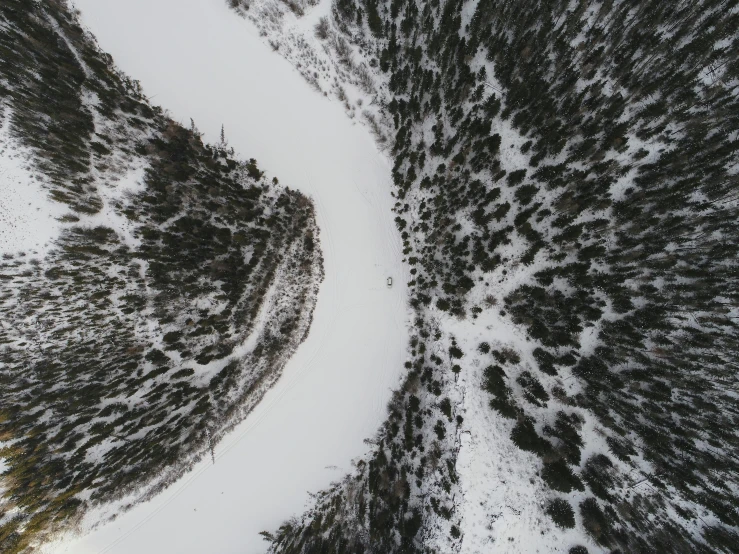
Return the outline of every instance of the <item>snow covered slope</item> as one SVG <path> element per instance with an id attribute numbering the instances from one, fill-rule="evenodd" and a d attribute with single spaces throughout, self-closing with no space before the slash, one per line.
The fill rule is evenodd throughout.
<path id="1" fill-rule="evenodd" d="M 267 546 L 257 533 L 274 527 L 304 506 L 309 492 L 321 489 L 350 469 L 350 461 L 365 452 L 364 438 L 372 435 L 384 417 L 391 389 L 397 385 L 407 341 L 405 271 L 401 263 L 400 241 L 392 219 L 389 168 L 366 129 L 351 122 L 340 108 L 312 90 L 298 73 L 259 39 L 252 25 L 235 17 L 221 0 L 77 0 L 83 19 L 123 71 L 139 79 L 146 93 L 184 123 L 192 117 L 206 137 L 216 140 L 224 121 L 227 141 L 238 151 L 279 172 L 280 182 L 309 194 L 315 202 L 326 271 L 309 336 L 285 369 L 282 378 L 244 423 L 238 426 L 215 450 L 215 466 L 207 459 L 167 491 L 79 540 L 55 544 L 49 551 L 79 554 L 98 552 L 249 552 L 262 552 Z M 86 519 L 82 526 L 85 531 L 101 516 L 101 512 Z M 393 276 L 395 285 L 389 290 L 384 280 Z"/>
<path id="2" fill-rule="evenodd" d="M 736 384 L 739 347 L 736 307 L 739 298 L 736 169 L 739 87 L 739 9 L 720 0 L 663 3 L 463 0 L 332 0 L 331 18 L 315 27 L 327 49 L 295 36 L 300 26 L 278 0 L 235 0 L 235 11 L 257 20 L 266 13 L 265 33 L 314 85 L 337 95 L 352 74 L 336 67 L 370 67 L 380 114 L 374 119 L 393 154 L 397 220 L 412 273 L 408 294 L 415 313 L 406 380 L 396 393 L 372 454 L 340 485 L 318 496 L 314 509 L 274 531 L 274 554 L 466 552 L 734 552 L 739 539 Z"/>
<path id="3" fill-rule="evenodd" d="M 10 111 L 9 108 L 1 118 L 2 126 L 0 130 L 0 254 L 16 254 L 20 252 L 41 257 L 50 240 L 58 236 L 60 226 L 57 220 L 64 212 L 63 208 L 47 199 L 46 194 L 33 171 L 29 169 L 31 153 L 22 148 L 14 138 L 10 136 L 8 127 Z"/>
<path id="4" fill-rule="evenodd" d="M 7 0 L 0 4 L 0 310 L 0 547 L 2 554 L 26 553 L 52 533 L 75 524 L 88 510 L 132 493 L 127 504 L 148 497 L 188 471 L 228 429 L 240 422 L 278 377 L 285 363 L 308 333 L 323 271 L 314 204 L 304 195 L 265 178 L 254 159 L 241 162 L 223 140 L 206 145 L 194 125 L 181 126 L 148 102 L 136 84 L 119 72 L 109 56 L 99 50 L 64 3 L 32 3 Z"/>

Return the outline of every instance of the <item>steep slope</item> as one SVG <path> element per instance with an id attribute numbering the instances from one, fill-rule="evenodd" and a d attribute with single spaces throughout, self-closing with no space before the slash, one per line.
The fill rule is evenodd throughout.
<path id="1" fill-rule="evenodd" d="M 364 1 L 336 0 L 329 20 L 317 27 L 319 40 L 351 43 L 350 65 L 373 67 L 373 101 L 383 112 L 374 122 L 393 121 L 377 135 L 392 133 L 397 222 L 404 240 L 416 319 L 405 385 L 396 394 L 373 456 L 359 463 L 356 473 L 319 497 L 313 510 L 275 532 L 272 552 L 561 552 L 606 551 L 651 552 L 732 552 L 738 543 L 736 410 L 737 178 L 739 12 L 727 2 L 671 3 L 471 2 Z"/>
<path id="2" fill-rule="evenodd" d="M 2 177 L 3 192 L 16 190 L 38 206 L 45 244 L 27 240 L 37 232 L 24 217 L 4 219 L 3 230 L 14 242 L 5 244 L 0 269 L 0 303 L 3 316 L 0 331 L 0 487 L 0 552 L 25 552 L 53 531 L 75 522 L 88 508 L 138 489 L 140 499 L 152 494 L 188 469 L 257 403 L 307 333 L 323 269 L 312 205 L 304 195 L 265 180 L 255 160 L 238 161 L 223 137 L 219 145 L 204 145 L 196 128 L 184 129 L 148 103 L 137 84 L 116 71 L 110 58 L 98 50 L 63 2 L 33 3 L 11 0 L 0 6 L 0 102 L 2 110 L 2 160 L 12 173 Z M 3 196 L 0 205 L 10 210 L 13 195 Z"/>

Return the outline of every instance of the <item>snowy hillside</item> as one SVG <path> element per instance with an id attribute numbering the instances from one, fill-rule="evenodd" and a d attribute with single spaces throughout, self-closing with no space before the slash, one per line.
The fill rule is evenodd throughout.
<path id="1" fill-rule="evenodd" d="M 42 256 L 46 247 L 59 233 L 59 218 L 63 216 L 64 210 L 58 205 L 49 200 L 30 166 L 31 154 L 10 134 L 10 108 L 6 107 L 2 120 L 3 125 L 0 131 L 0 190 L 0 253 L 8 257 L 24 252 L 31 255 Z"/>
<path id="2" fill-rule="evenodd" d="M 0 233 L 3 257 L 0 263 L 0 490 L 0 552 L 25 552 L 53 531 L 74 525 L 91 507 L 127 495 L 131 504 L 154 493 L 189 469 L 218 442 L 224 432 L 245 417 L 279 375 L 286 362 L 307 334 L 323 269 L 312 203 L 303 195 L 264 178 L 255 160 L 239 161 L 223 139 L 214 146 L 204 144 L 194 124 L 186 129 L 149 104 L 137 83 L 121 75 L 63 5 L 9 1 L 0 6 Z"/>
<path id="3" fill-rule="evenodd" d="M 309 491 L 321 490 L 352 468 L 351 461 L 371 449 L 364 441 L 381 424 L 392 389 L 398 385 L 407 346 L 407 304 L 401 240 L 392 218 L 391 165 L 377 150 L 367 129 L 346 117 L 342 107 L 318 94 L 263 40 L 251 23 L 235 16 L 221 0 L 76 0 L 81 22 L 126 73 L 140 79 L 143 92 L 168 108 L 173 119 L 188 123 L 191 116 L 205 136 L 217 142 L 223 121 L 229 145 L 258 159 L 261 166 L 274 169 L 281 182 L 313 199 L 325 270 L 309 334 L 285 366 L 281 376 L 250 414 L 218 442 L 212 452 L 160 493 L 122 513 L 117 510 L 131 499 L 127 497 L 93 507 L 76 527 L 80 532 L 62 537 L 41 551 L 55 554 L 122 553 L 264 552 L 268 546 L 258 532 L 277 527 L 284 518 L 303 509 L 310 500 Z M 115 515 L 115 520 L 99 524 L 102 517 Z M 385 284 L 388 275 L 395 279 L 391 289 Z"/>
<path id="4" fill-rule="evenodd" d="M 124 78 L 61 4 L 7 0 L 0 8 L 0 448 L 0 552 L 29 552 L 52 531 L 74 527 L 89 535 L 49 546 L 53 552 L 270 552 L 274 554 L 736 552 L 739 539 L 738 327 L 739 7 L 727 1 L 434 0 L 78 0 L 86 22 L 143 84 Z M 231 147 L 258 158 L 301 194 L 265 177 L 255 160 L 238 161 Z M 143 90 L 172 110 L 172 117 L 150 104 Z"/>
<path id="5" fill-rule="evenodd" d="M 361 115 L 381 145 L 393 154 L 397 225 L 403 239 L 415 320 L 404 384 L 394 395 L 387 420 L 375 439 L 376 449 L 345 481 L 320 494 L 313 509 L 273 531 L 272 552 L 734 552 L 739 541 L 736 384 L 736 209 L 739 60 L 739 10 L 724 3 L 522 2 L 378 0 L 338 0 L 318 5 L 243 0 L 230 3 L 238 15 L 253 19 L 272 46 L 286 57 L 316 89 L 342 102 L 350 116 Z"/>

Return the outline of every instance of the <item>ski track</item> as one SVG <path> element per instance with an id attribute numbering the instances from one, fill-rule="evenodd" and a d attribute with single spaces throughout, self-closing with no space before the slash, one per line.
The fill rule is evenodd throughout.
<path id="1" fill-rule="evenodd" d="M 364 439 L 373 435 L 385 417 L 391 391 L 398 385 L 407 343 L 406 273 L 403 267 L 400 238 L 391 217 L 390 164 L 378 151 L 368 131 L 345 116 L 341 106 L 316 93 L 286 61 L 260 40 L 256 28 L 230 11 L 225 0 L 74 0 L 84 23 L 125 73 L 140 81 L 147 95 L 187 127 L 191 116 L 206 140 L 217 143 L 223 123 L 228 142 L 240 156 L 256 158 L 260 166 L 289 187 L 299 189 L 314 199 L 326 273 L 309 335 L 285 368 L 282 377 L 245 420 L 215 447 L 215 466 L 207 455 L 194 469 L 157 497 L 96 528 L 95 509 L 82 522 L 80 536 L 62 538 L 43 550 L 54 554 L 131 553 L 261 553 L 268 548 L 258 531 L 275 529 L 289 517 L 301 513 L 309 500 L 309 491 L 318 492 L 351 469 L 351 462 L 367 451 Z M 390 290 L 384 283 L 389 275 L 395 282 Z"/>

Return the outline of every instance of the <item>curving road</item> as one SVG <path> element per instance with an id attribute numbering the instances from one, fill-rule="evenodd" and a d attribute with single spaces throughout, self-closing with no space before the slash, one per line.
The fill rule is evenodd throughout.
<path id="1" fill-rule="evenodd" d="M 216 465 L 207 460 L 154 500 L 139 506 L 83 537 L 52 546 L 52 552 L 73 554 L 256 553 L 267 549 L 258 531 L 274 529 L 287 518 L 302 511 L 311 491 L 316 492 L 348 472 L 351 460 L 367 451 L 363 439 L 372 435 L 382 421 L 391 389 L 397 385 L 406 343 L 406 302 L 400 240 L 391 216 L 390 169 L 366 129 L 347 118 L 341 108 L 312 90 L 291 66 L 259 40 L 255 28 L 229 11 L 224 0 L 75 0 L 84 21 L 123 71 L 140 81 L 150 98 L 188 126 L 191 116 L 209 141 L 217 141 L 223 123 L 228 141 L 241 156 L 257 158 L 260 166 L 289 186 L 310 194 L 316 204 L 326 271 L 309 337 L 286 367 L 283 376 L 246 421 L 239 426 L 216 448 Z M 395 286 L 388 290 L 385 277 L 393 275 Z"/>

